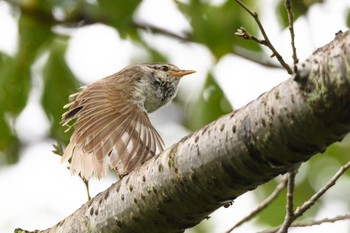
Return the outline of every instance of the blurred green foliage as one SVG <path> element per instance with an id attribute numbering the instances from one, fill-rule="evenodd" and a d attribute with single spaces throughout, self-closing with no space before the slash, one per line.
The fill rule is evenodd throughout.
<path id="1" fill-rule="evenodd" d="M 200 96 L 193 102 L 188 105 L 186 109 L 187 121 L 187 126 L 192 132 L 215 120 L 219 117 L 232 111 L 233 109 L 231 105 L 224 95 L 224 93 L 216 81 L 211 73 L 209 73 L 204 84 L 203 88 L 200 92 Z"/>
<path id="2" fill-rule="evenodd" d="M 258 215 L 257 219 L 259 223 L 267 224 L 271 226 L 276 226 L 280 225 L 283 221 L 285 217 L 286 209 L 286 190 L 283 190 L 279 195 L 273 202 L 273 203 L 266 208 Z M 314 190 L 311 186 L 307 179 L 304 179 L 300 182 L 298 182 L 297 188 L 294 193 L 294 206 L 299 206 L 309 198 L 311 197 Z M 256 190 L 256 197 L 258 202 L 260 202 L 272 193 L 278 184 L 275 179 L 261 186 Z M 318 202 L 304 215 L 298 220 L 309 219 L 316 214 L 319 208 L 320 202 Z"/>
<path id="3" fill-rule="evenodd" d="M 210 1 L 200 0 L 179 1 L 175 2 L 179 10 L 188 20 L 192 28 L 185 36 L 168 34 L 167 29 L 161 30 L 143 22 L 134 22 L 133 18 L 136 10 L 142 1 L 138 0 L 123 1 L 107 0 L 100 0 L 96 2 L 81 0 L 32 0 L 22 1 L 8 1 L 14 12 L 18 13 L 18 29 L 19 33 L 18 52 L 12 57 L 0 52 L 0 162 L 15 163 L 20 155 L 21 143 L 16 134 L 14 127 L 16 119 L 27 104 L 28 98 L 32 83 L 32 65 L 44 54 L 49 54 L 42 71 L 43 83 L 43 89 L 41 95 L 41 104 L 51 124 L 49 137 L 64 144 L 68 142 L 69 135 L 63 132 L 64 128 L 59 125 L 63 111 L 63 106 L 67 103 L 68 95 L 76 91 L 79 83 L 67 64 L 65 54 L 70 38 L 59 34 L 53 28 L 59 26 L 77 29 L 86 25 L 97 23 L 108 25 L 117 30 L 122 38 L 128 39 L 139 46 L 143 47 L 154 61 L 167 60 L 162 53 L 142 40 L 141 33 L 146 31 L 156 34 L 163 34 L 178 40 L 180 36 L 184 40 L 206 46 L 213 56 L 218 60 L 225 55 L 235 53 L 237 49 L 263 54 L 269 60 L 269 54 L 265 54 L 261 47 L 256 43 L 233 36 L 237 29 L 242 26 L 248 30 L 251 34 L 258 35 L 257 27 L 253 19 L 233 0 L 227 0 L 213 6 Z M 232 107 L 212 74 L 209 73 L 197 100 L 191 103 L 189 107 L 185 109 L 186 119 L 185 125 L 191 130 L 195 130 L 216 119 L 226 113 L 232 111 Z M 285 195 L 282 195 L 259 216 L 259 221 L 273 226 L 279 224 L 283 221 L 285 209 Z M 321 174 L 308 175 L 299 182 L 296 193 L 295 205 L 301 203 L 315 192 L 315 188 L 310 180 Z M 349 143 L 332 145 L 325 153 L 340 164 L 348 160 Z M 295 19 L 306 14 L 312 5 L 323 2 L 323 0 L 305 0 L 301 1 L 293 1 L 293 10 Z M 288 20 L 283 0 L 275 7 L 283 28 L 288 26 Z M 275 186 L 275 181 L 271 181 L 258 189 L 256 198 L 261 199 L 271 193 Z M 258 13 L 263 4 L 262 1 L 247 0 L 243 2 Z M 320 169 L 316 166 L 318 158 L 326 156 L 317 156 L 310 161 L 308 166 L 315 170 Z M 313 215 L 319 210 L 317 205 L 306 216 Z M 62 14 L 57 18 L 53 12 L 59 10 Z M 196 232 L 206 232 L 202 227 L 198 227 Z M 350 26 L 350 16 L 348 12 L 347 25 Z"/>
<path id="4" fill-rule="evenodd" d="M 49 49 L 49 57 L 45 66 L 43 73 L 44 83 L 44 87 L 41 102 L 47 116 L 50 121 L 51 125 L 51 136 L 60 142 L 66 144 L 69 142 L 69 138 L 70 134 L 64 132 L 65 128 L 60 125 L 61 117 L 64 111 L 63 107 L 68 101 L 68 96 L 73 93 L 77 92 L 79 85 L 73 74 L 67 64 L 65 60 L 65 53 L 67 45 L 67 38 L 57 38 L 51 45 Z"/>
<path id="5" fill-rule="evenodd" d="M 297 20 L 299 17 L 304 15 L 307 14 L 307 13 L 311 6 L 318 3 L 322 3 L 325 1 L 323 0 L 299 0 L 297 1 L 292 1 L 291 0 L 294 19 L 295 20 Z M 285 1 L 280 1 L 277 7 L 279 13 L 278 15 L 280 19 L 280 21 L 283 27 L 288 27 L 289 24 L 288 15 L 286 14 Z"/>
<path id="6" fill-rule="evenodd" d="M 255 43 L 247 43 L 243 40 L 233 35 L 236 29 L 243 25 L 251 32 L 256 32 L 256 25 L 252 23 L 246 23 L 252 20 L 251 19 L 248 14 L 233 1 L 225 1 L 222 5 L 218 6 L 210 5 L 209 1 L 191 0 L 189 4 L 183 4 L 178 2 L 179 9 L 189 18 L 194 33 L 191 35 L 191 39 L 208 47 L 215 57 L 219 59 L 223 55 L 233 52 L 233 46 L 240 46 L 253 51 L 260 51 L 260 47 Z M 246 3 L 252 5 L 255 1 L 250 0 Z"/>
<path id="7" fill-rule="evenodd" d="M 141 2 L 140 0 L 133 0 L 128 2 L 107 0 L 92 2 L 81 0 L 70 1 L 66 0 L 60 1 L 56 0 L 52 1 L 30 0 L 26 1 L 9 1 L 10 6 L 19 13 L 18 23 L 19 39 L 17 54 L 12 58 L 1 53 L 0 68 L 0 153 L 5 158 L 0 161 L 15 162 L 18 158 L 21 144 L 13 127 L 17 117 L 26 105 L 32 82 L 31 66 L 44 54 L 48 54 L 48 58 L 43 68 L 42 75 L 43 79 L 42 106 L 51 124 L 49 137 L 66 144 L 70 134 L 65 134 L 59 124 L 61 115 L 63 111 L 62 106 L 67 102 L 69 94 L 76 91 L 78 86 L 78 81 L 67 65 L 64 56 L 70 38 L 59 34 L 54 28 L 58 26 L 74 29 L 96 23 L 104 24 L 115 28 L 121 37 L 129 40 L 145 49 L 153 61 L 163 61 L 167 59 L 161 52 L 146 43 L 139 34 L 146 30 L 155 34 L 165 34 L 176 39 L 181 36 L 167 34 L 168 29 L 160 29 L 141 22 L 135 22 L 133 17 Z M 235 48 L 243 48 L 252 51 L 262 51 L 258 44 L 245 41 L 233 35 L 236 29 L 243 25 L 252 32 L 256 32 L 256 26 L 248 14 L 233 1 L 225 1 L 219 5 L 213 5 L 208 1 L 191 0 L 187 3 L 176 2 L 178 8 L 189 21 L 192 27 L 192 31 L 187 33 L 182 39 L 204 45 L 209 48 L 213 55 L 218 59 L 227 54 L 234 53 Z M 195 121 L 188 121 L 186 124 L 190 130 L 196 129 L 224 114 L 232 110 L 221 89 L 213 77 L 209 74 L 201 96 L 192 111 L 186 111 L 187 115 L 186 119 L 199 119 Z M 256 1 L 248 0 L 253 7 L 257 7 Z M 59 17 L 54 12 L 60 12 Z"/>
<path id="8" fill-rule="evenodd" d="M 347 12 L 346 23 L 347 27 L 350 28 L 350 7 L 348 10 L 347 8 Z"/>

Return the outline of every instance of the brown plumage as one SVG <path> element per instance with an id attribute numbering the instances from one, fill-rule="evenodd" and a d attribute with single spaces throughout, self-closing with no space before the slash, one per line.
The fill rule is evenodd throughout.
<path id="1" fill-rule="evenodd" d="M 160 136 L 149 120 L 148 114 L 156 110 L 171 101 L 176 93 L 179 80 L 182 76 L 195 72 L 191 70 L 181 70 L 172 64 L 148 63 L 130 65 L 119 72 L 83 87 L 81 92 L 71 95 L 72 101 L 63 107 L 69 109 L 62 115 L 62 124 L 68 126 L 67 131 L 74 126 L 74 130 L 69 143 L 60 161 L 65 162 L 71 158 L 70 168 L 73 174 L 80 174 L 85 179 L 89 179 L 94 173 L 99 179 L 107 174 L 109 166 L 115 169 L 119 176 L 128 173 L 164 149 L 164 143 Z M 68 122 L 75 119 L 75 123 L 69 127 Z"/>

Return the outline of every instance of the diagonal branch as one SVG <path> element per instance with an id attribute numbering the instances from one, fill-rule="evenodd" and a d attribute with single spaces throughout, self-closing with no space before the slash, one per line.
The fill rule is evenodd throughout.
<path id="1" fill-rule="evenodd" d="M 21 12 L 21 13 L 26 15 L 45 24 L 49 24 L 55 26 L 59 25 L 70 28 L 79 27 L 96 23 L 102 23 L 107 25 L 114 26 L 111 19 L 108 19 L 108 17 L 104 16 L 103 17 L 98 14 L 92 14 L 87 11 L 81 10 L 76 10 L 71 14 L 62 19 L 55 18 L 51 10 L 46 11 L 42 9 L 32 6 L 28 7 L 28 6 L 19 2 L 6 0 L 14 8 L 18 8 Z M 163 35 L 168 37 L 174 39 L 178 40 L 182 42 L 191 42 L 196 43 L 196 42 L 190 32 L 184 31 L 181 35 L 160 27 L 143 22 L 139 22 L 133 19 L 129 24 L 129 28 L 138 29 L 142 31 L 146 31 L 158 35 Z M 252 52 L 243 48 L 234 45 L 231 52 L 236 55 L 243 58 L 253 62 L 267 67 L 274 68 L 282 68 L 279 65 L 274 63 L 267 59 L 264 53 L 260 53 Z"/>
<path id="2" fill-rule="evenodd" d="M 276 187 L 274 191 L 262 202 L 251 212 L 246 216 L 239 221 L 233 226 L 228 230 L 227 229 L 226 233 L 230 233 L 231 232 L 235 229 L 240 226 L 244 223 L 250 220 L 267 207 L 271 202 L 277 198 L 279 194 L 283 191 L 287 184 L 288 178 L 288 176 L 285 176 L 282 180 Z"/>
<path id="3" fill-rule="evenodd" d="M 234 0 L 246 11 L 251 15 L 257 24 L 260 31 L 262 33 L 263 39 L 260 39 L 255 36 L 251 35 L 248 31 L 241 27 L 235 34 L 235 35 L 243 37 L 245 39 L 253 40 L 267 47 L 272 51 L 272 55 L 271 57 L 275 56 L 278 61 L 282 66 L 288 73 L 288 74 L 292 74 L 293 73 L 291 69 L 287 63 L 284 60 L 281 54 L 280 55 L 271 42 L 260 20 L 257 12 L 254 12 L 249 9 L 243 2 L 239 0 Z"/>
<path id="4" fill-rule="evenodd" d="M 327 192 L 330 188 L 334 186 L 336 182 L 350 167 L 350 161 L 349 161 L 339 169 L 335 175 L 317 192 L 309 199 L 306 201 L 292 213 L 289 213 L 286 217 L 287 221 L 285 220 L 283 224 L 279 226 L 266 230 L 260 233 L 273 233 L 286 232 L 289 227 L 301 227 L 317 225 L 328 222 L 333 222 L 341 220 L 350 219 L 350 213 L 330 219 L 326 218 L 321 220 L 315 221 L 305 222 L 293 223 L 297 218 L 301 216 L 316 203 L 317 200 L 323 196 L 325 192 Z"/>
<path id="5" fill-rule="evenodd" d="M 212 212 L 225 203 L 269 180 L 298 166 L 300 162 L 306 161 L 314 154 L 323 150 L 330 144 L 343 138 L 346 133 L 350 131 L 350 32 L 339 34 L 333 42 L 319 49 L 303 63 L 299 63 L 297 78 L 292 78 L 282 83 L 249 104 L 233 113 L 224 116 L 196 132 L 184 138 L 179 142 L 147 162 L 138 169 L 132 172 L 84 205 L 74 213 L 51 228 L 40 232 L 162 232 L 177 233 L 195 225 L 204 219 Z"/>
<path id="6" fill-rule="evenodd" d="M 349 161 L 339 169 L 337 173 L 332 177 L 328 183 L 324 186 L 307 201 L 305 203 L 304 202 L 302 206 L 298 207 L 294 213 L 295 219 L 299 217 L 304 214 L 306 210 L 307 210 L 313 206 L 319 198 L 323 196 L 324 193 L 334 186 L 336 182 L 341 176 L 343 174 L 350 168 L 350 161 Z"/>

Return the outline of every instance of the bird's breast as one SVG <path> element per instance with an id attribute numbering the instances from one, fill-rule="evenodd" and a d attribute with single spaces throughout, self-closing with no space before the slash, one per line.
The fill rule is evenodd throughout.
<path id="1" fill-rule="evenodd" d="M 160 82 L 159 85 L 150 85 L 149 88 L 145 88 L 145 92 L 144 94 L 145 98 L 144 102 L 144 106 L 147 112 L 151 113 L 170 102 L 174 97 L 177 91 L 177 83 L 171 82 Z"/>

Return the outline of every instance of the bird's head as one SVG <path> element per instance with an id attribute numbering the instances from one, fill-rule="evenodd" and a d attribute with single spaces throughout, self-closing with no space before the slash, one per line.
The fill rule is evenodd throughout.
<path id="1" fill-rule="evenodd" d="M 142 73 L 142 77 L 140 80 L 140 89 L 142 89 L 145 97 L 144 106 L 147 112 L 152 112 L 171 101 L 175 96 L 180 79 L 184 76 L 196 72 L 192 70 L 182 70 L 174 65 L 165 63 L 143 63 L 138 65 Z"/>

